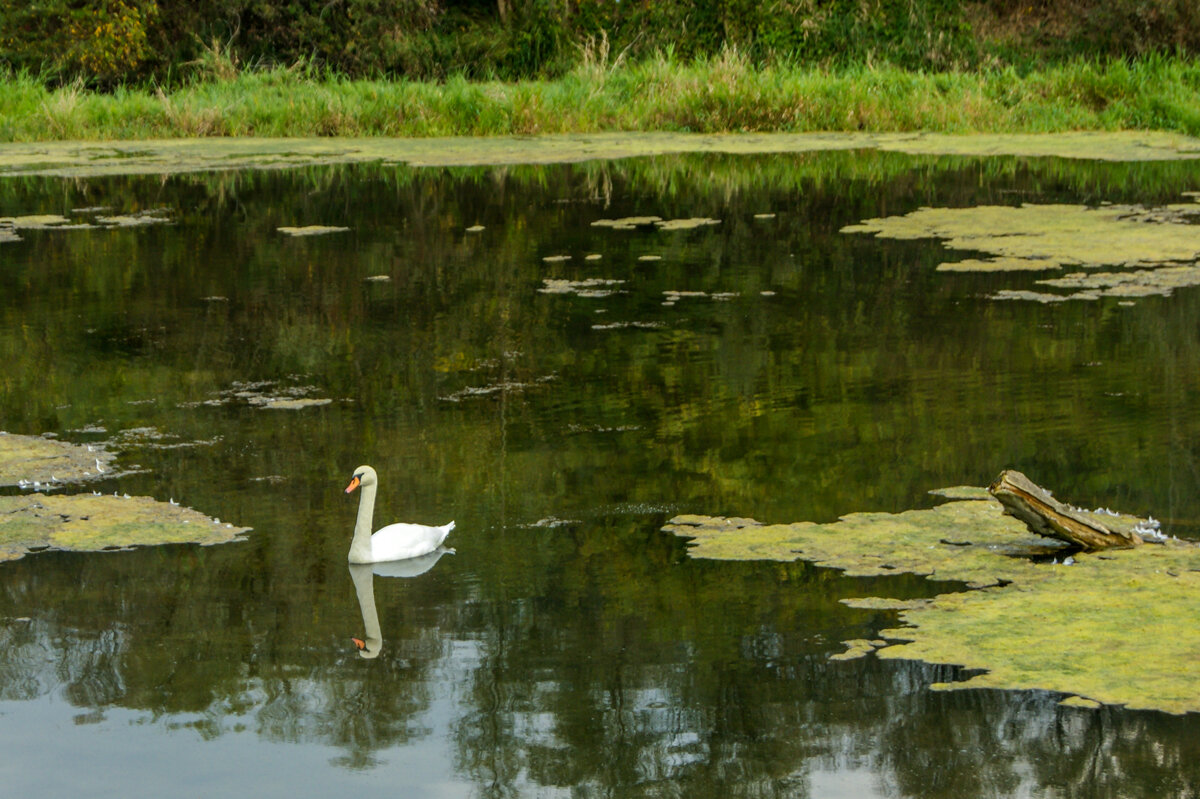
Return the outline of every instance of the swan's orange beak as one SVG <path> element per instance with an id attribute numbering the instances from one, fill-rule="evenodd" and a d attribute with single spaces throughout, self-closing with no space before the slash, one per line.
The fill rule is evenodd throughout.
<path id="1" fill-rule="evenodd" d="M 359 487 L 361 481 L 359 477 L 355 475 L 352 479 L 349 485 L 345 488 L 345 493 L 349 494 Z"/>
<path id="2" fill-rule="evenodd" d="M 354 638 L 352 637 L 351 639 L 359 651 L 363 650 L 367 647 L 365 643 L 362 639 Z"/>

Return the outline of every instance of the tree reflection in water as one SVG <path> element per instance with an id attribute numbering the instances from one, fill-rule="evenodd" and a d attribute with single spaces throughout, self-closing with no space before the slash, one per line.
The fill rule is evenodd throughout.
<path id="1" fill-rule="evenodd" d="M 405 753 L 425 752 L 481 795 L 804 797 L 840 784 L 886 796 L 1192 796 L 1200 781 L 1196 718 L 1061 707 L 1039 692 L 930 692 L 956 670 L 917 663 L 827 660 L 849 638 L 873 638 L 895 615 L 847 608 L 837 600 L 858 595 L 917 596 L 954 588 L 901 577 L 873 583 L 802 564 L 697 562 L 659 526 L 678 511 L 826 522 L 847 511 L 918 508 L 931 487 L 982 482 L 1011 465 L 1081 501 L 1153 513 L 1187 536 L 1200 516 L 1196 463 L 1200 293 L 1184 291 L 1128 307 L 1105 303 L 1037 306 L 981 300 L 1013 277 L 935 273 L 945 254 L 939 242 L 885 242 L 837 233 L 843 225 L 920 207 L 1022 202 L 1172 202 L 1195 185 L 1188 165 L 918 158 L 875 152 L 762 158 L 686 157 L 534 168 L 419 170 L 383 166 L 80 181 L 0 180 L 0 207 L 26 213 L 110 205 L 114 213 L 166 206 L 175 224 L 116 231 L 35 231 L 4 245 L 0 284 L 0 428 L 90 442 L 106 440 L 145 470 L 99 487 L 176 500 L 254 529 L 243 544 L 83 555 L 49 551 L 0 565 L 0 701 L 45 704 L 106 730 L 105 713 L 200 738 L 162 768 L 177 769 L 232 738 L 257 755 L 291 744 L 321 745 L 357 777 L 382 774 Z M 359 658 L 347 637 L 371 624 L 345 569 L 345 532 L 354 516 L 337 480 L 366 457 L 397 477 L 394 518 L 457 518 L 456 553 L 416 579 L 370 581 L 382 646 L 374 659 Z M 609 230 L 591 221 L 648 214 L 722 220 L 695 230 Z M 302 774 L 268 772 L 211 777 L 217 788 L 307 790 Z M 604 298 L 540 293 L 546 279 L 625 281 Z M 46 753 L 32 774 L 65 760 L 50 711 L 45 726 L 21 730 Z M 272 410 L 241 396 L 251 384 L 256 392 L 330 399 L 324 406 Z M 320 223 L 351 227 L 337 238 L 284 239 L 276 227 Z"/>

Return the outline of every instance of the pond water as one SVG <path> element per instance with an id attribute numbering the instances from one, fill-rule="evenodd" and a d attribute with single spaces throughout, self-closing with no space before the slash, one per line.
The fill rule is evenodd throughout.
<path id="1" fill-rule="evenodd" d="M 874 659 L 829 661 L 847 639 L 870 638 L 897 621 L 894 611 L 848 609 L 839 599 L 874 594 L 915 598 L 948 589 L 914 577 L 855 579 L 802 563 L 701 561 L 660 527 L 678 512 L 745 516 L 769 522 L 830 521 L 847 512 L 932 507 L 935 487 L 987 484 L 1002 468 L 1018 468 L 1072 501 L 1156 516 L 1179 538 L 1200 538 L 1200 292 L 1049 304 L 990 299 L 998 291 L 1034 287 L 1029 274 L 936 272 L 949 253 L 937 239 L 891 240 L 839 231 L 847 225 L 922 208 L 1031 203 L 1177 203 L 1200 183 L 1192 165 L 834 152 L 771 156 L 692 155 L 546 166 L 442 169 L 363 165 L 136 177 L 0 178 L 0 216 L 60 214 L 91 229 L 19 229 L 19 241 L 0 241 L 0 429 L 103 445 L 119 453 L 113 473 L 87 488 L 172 499 L 252 530 L 241 543 L 99 553 L 39 552 L 0 567 L 0 781 L 12 794 L 329 796 L 338 789 L 397 789 L 405 796 L 1002 797 L 1193 796 L 1200 779 L 1200 718 L 1058 706 L 1059 695 L 1025 691 L 930 692 L 929 685 L 962 676 L 952 667 Z M 383 646 L 364 660 L 351 640 L 371 625 L 345 560 L 358 500 L 342 490 L 363 462 L 381 474 L 376 521 L 458 522 L 447 553 L 422 574 L 367 579 Z M 638 216 L 716 220 L 696 227 L 592 224 Z M 278 227 L 347 227 L 324 235 L 288 236 Z M 146 224 L 99 223 L 116 215 Z"/>

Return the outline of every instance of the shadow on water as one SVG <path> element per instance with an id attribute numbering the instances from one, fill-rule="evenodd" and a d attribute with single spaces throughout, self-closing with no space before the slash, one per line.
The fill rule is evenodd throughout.
<path id="1" fill-rule="evenodd" d="M 988 482 L 1001 467 L 1018 468 L 1076 502 L 1156 515 L 1177 535 L 1197 537 L 1200 424 L 1189 404 L 1200 389 L 1200 292 L 1137 301 L 1034 305 L 983 300 L 1015 277 L 935 273 L 944 253 L 938 241 L 886 241 L 837 233 L 844 224 L 932 205 L 1038 202 L 1173 202 L 1196 185 L 1187 165 L 914 158 L 884 153 L 829 153 L 781 158 L 686 157 L 534 168 L 439 170 L 363 167 L 146 178 L 0 180 L 0 207 L 28 215 L 104 205 L 122 214 L 163 207 L 173 224 L 116 230 L 22 231 L 22 241 L 0 244 L 0 429 L 109 444 L 144 470 L 95 485 L 181 502 L 254 529 L 246 542 L 215 549 L 178 546 L 94 555 L 46 552 L 0 565 L 0 736 L 40 742 L 44 759 L 62 759 L 57 727 L 69 718 L 80 751 L 105 752 L 108 784 L 153 796 L 163 776 L 232 742 L 262 761 L 258 770 L 210 772 L 211 784 L 316 795 L 345 778 L 482 795 L 757 796 L 1188 796 L 1199 781 L 1195 718 L 1057 707 L 1057 697 L 1035 692 L 930 692 L 929 685 L 959 677 L 950 666 L 827 658 L 897 622 L 893 612 L 849 609 L 839 599 L 876 594 L 910 598 L 955 588 L 902 577 L 864 581 L 800 563 L 714 563 L 688 559 L 685 545 L 658 530 L 677 511 L 752 516 L 764 521 L 830 520 L 845 512 L 930 506 L 930 488 Z M 374 580 L 368 569 L 345 580 L 345 531 L 356 513 L 340 478 L 366 459 L 391 476 L 380 518 L 459 519 L 454 556 L 413 580 Z M 171 733 L 137 786 L 117 776 L 134 756 L 104 749 L 99 731 Z M 694 230 L 612 229 L 591 222 L 637 215 L 721 220 Z M 544 293 L 548 281 L 614 280 L 610 294 Z M 312 223 L 350 227 L 346 232 L 293 240 L 275 229 Z M 369 661 L 345 641 L 362 624 Z M 4 774 L 8 785 L 33 787 L 31 775 Z M 44 763 L 32 773 L 69 784 Z"/>

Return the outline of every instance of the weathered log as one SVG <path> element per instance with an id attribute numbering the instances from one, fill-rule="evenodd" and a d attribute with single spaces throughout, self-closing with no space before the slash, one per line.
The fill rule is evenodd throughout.
<path id="1" fill-rule="evenodd" d="M 1143 543 L 1142 533 L 1156 533 L 1157 522 L 1106 510 L 1086 511 L 1059 501 L 1018 471 L 1005 469 L 989 487 L 989 492 L 1004 506 L 1005 512 L 1023 522 L 1033 533 L 1059 539 L 1089 550 L 1112 548 L 1129 548 Z"/>

